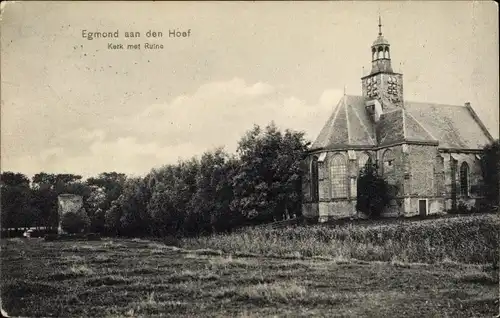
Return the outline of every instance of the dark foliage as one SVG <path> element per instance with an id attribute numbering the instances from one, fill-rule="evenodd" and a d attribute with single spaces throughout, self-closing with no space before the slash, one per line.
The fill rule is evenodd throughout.
<path id="1" fill-rule="evenodd" d="M 483 148 L 484 152 L 483 156 L 481 158 L 481 164 L 483 180 L 484 184 L 483 191 L 486 199 L 491 207 L 500 205 L 499 201 L 500 191 L 500 141 L 496 140 Z"/>
<path id="2" fill-rule="evenodd" d="M 71 234 L 76 233 L 80 233 L 87 230 L 90 224 L 90 220 L 87 215 L 83 209 L 77 213 L 69 212 L 65 213 L 62 218 L 61 223 L 61 228 L 66 232 Z"/>
<path id="3" fill-rule="evenodd" d="M 391 186 L 378 174 L 378 170 L 376 164 L 367 164 L 361 171 L 357 186 L 357 200 L 356 209 L 362 212 L 370 218 L 378 218 L 384 209 L 389 203 L 391 199 L 391 193 L 396 193 L 397 191 Z"/>
<path id="4" fill-rule="evenodd" d="M 65 215 L 63 225 L 67 232 L 78 233 L 83 229 L 107 235 L 172 237 L 193 236 L 218 232 L 229 232 L 244 225 L 265 223 L 293 218 L 301 216 L 301 177 L 300 162 L 307 148 L 303 133 L 287 130 L 281 131 L 272 123 L 264 129 L 256 126 L 239 141 L 237 156 L 228 154 L 222 149 L 204 152 L 201 157 L 154 169 L 144 177 L 128 178 L 123 174 L 115 172 L 104 172 L 83 182 L 81 176 L 70 174 L 51 174 L 42 172 L 35 175 L 31 181 L 23 174 L 7 173 L 2 174 L 2 225 L 12 227 L 26 227 L 38 225 L 58 227 L 57 198 L 60 193 L 68 193 L 82 195 L 84 203 L 85 217 L 72 214 Z"/>

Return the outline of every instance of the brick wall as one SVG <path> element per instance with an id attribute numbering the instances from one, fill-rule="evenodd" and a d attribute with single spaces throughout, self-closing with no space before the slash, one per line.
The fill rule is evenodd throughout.
<path id="1" fill-rule="evenodd" d="M 410 195 L 415 196 L 430 197 L 435 196 L 436 191 L 435 189 L 434 176 L 435 170 L 434 166 L 436 161 L 437 147 L 433 146 L 413 145 L 409 145 L 408 158 L 410 166 L 411 176 L 411 186 Z"/>
<path id="2" fill-rule="evenodd" d="M 403 150 L 402 144 L 397 146 L 380 149 L 377 153 L 378 161 L 380 172 L 390 185 L 395 186 L 395 192 L 393 192 L 393 195 L 398 196 L 403 196 L 405 191 L 404 176 L 407 169 L 407 154 Z M 390 167 L 386 159 L 391 158 L 394 160 Z M 391 153 L 391 157 L 389 154 L 388 149 Z"/>
<path id="3" fill-rule="evenodd" d="M 480 162 L 476 155 L 477 154 L 453 152 L 451 153 L 446 152 L 440 153 L 444 160 L 444 177 L 445 181 L 444 190 L 444 196 L 446 200 L 446 209 L 451 209 L 455 207 L 458 202 L 462 201 L 469 205 L 473 205 L 481 195 L 479 191 L 479 187 L 482 183 L 482 176 Z M 460 167 L 464 161 L 469 165 L 469 196 L 463 196 L 460 192 Z"/>
<path id="4" fill-rule="evenodd" d="M 301 162 L 302 180 L 301 178 L 302 186 L 302 201 L 308 203 L 312 201 L 311 184 L 312 181 L 311 176 L 311 169 L 310 169 L 313 156 L 309 156 Z"/>
<path id="5" fill-rule="evenodd" d="M 439 197 L 444 197 L 446 192 L 445 187 L 445 174 L 444 157 L 439 154 L 437 154 L 436 158 L 435 156 L 434 168 L 435 192 L 436 190 L 435 195 Z"/>
<path id="6" fill-rule="evenodd" d="M 319 202 L 319 221 L 322 222 L 329 220 L 351 217 L 355 217 L 356 215 L 355 204 L 356 206 L 355 200 L 340 200 L 342 201 L 326 202 Z"/>
<path id="7" fill-rule="evenodd" d="M 410 215 L 418 213 L 418 198 L 424 198 L 429 199 L 428 214 L 438 213 L 453 207 L 453 202 L 463 202 L 469 205 L 473 205 L 481 195 L 478 191 L 478 187 L 482 182 L 480 162 L 475 154 L 454 152 L 450 153 L 438 149 L 434 146 L 420 145 L 401 145 L 382 149 L 376 152 L 368 152 L 373 161 L 377 160 L 382 173 L 390 183 L 398 187 L 397 198 L 384 214 L 388 216 L 400 214 Z M 303 198 L 304 202 L 303 209 L 306 215 L 334 218 L 356 215 L 355 207 L 356 201 L 356 189 L 360 166 L 358 160 L 363 151 L 357 151 L 349 157 L 347 151 L 327 152 L 324 162 L 318 162 L 318 188 L 320 205 L 316 204 L 311 192 L 312 188 L 311 164 L 312 156 L 303 161 L 303 167 L 305 174 L 303 180 Z M 342 154 L 346 160 L 347 168 L 346 184 L 348 199 L 332 199 L 331 192 L 331 179 L 330 172 L 331 158 L 338 153 Z M 463 162 L 467 162 L 469 169 L 469 196 L 463 198 L 460 193 L 460 167 Z M 384 165 L 383 156 L 388 148 L 392 151 L 393 164 L 390 173 Z M 456 198 L 453 198 L 452 189 L 456 189 Z M 402 197 L 407 197 L 409 201 L 403 200 Z M 319 157 L 319 153 L 314 156 Z"/>
<path id="8" fill-rule="evenodd" d="M 319 214 L 318 207 L 318 203 L 303 203 L 302 206 L 302 215 L 306 218 L 311 219 L 315 219 L 317 218 Z"/>

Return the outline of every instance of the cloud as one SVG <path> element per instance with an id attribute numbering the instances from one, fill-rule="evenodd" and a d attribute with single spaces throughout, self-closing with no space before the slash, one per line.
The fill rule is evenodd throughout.
<path id="1" fill-rule="evenodd" d="M 309 139 L 314 139 L 342 94 L 341 90 L 328 90 L 323 93 L 316 104 L 309 104 L 294 96 L 286 96 L 278 89 L 269 84 L 260 82 L 247 84 L 243 79 L 236 78 L 231 80 L 208 83 L 198 88 L 194 93 L 175 97 L 170 102 L 147 105 L 132 115 L 119 115 L 103 123 L 99 129 L 78 128 L 63 135 L 55 147 L 46 150 L 38 155 L 20 157 L 16 165 L 20 170 L 35 173 L 40 171 L 76 173 L 88 176 L 105 171 L 117 171 L 132 174 L 142 174 L 155 167 L 200 155 L 205 151 L 221 146 L 232 153 L 236 150 L 237 142 L 245 132 L 252 128 L 254 124 L 264 126 L 273 121 L 280 127 L 304 131 Z M 75 151 L 75 144 L 80 148 Z"/>
<path id="2" fill-rule="evenodd" d="M 42 171 L 52 173 L 71 173 L 83 175 L 85 177 L 93 176 L 105 171 L 117 171 L 137 175 L 146 173 L 154 167 L 158 167 L 164 164 L 176 162 L 177 160 L 190 157 L 197 153 L 197 147 L 187 143 L 172 147 L 165 147 L 155 142 L 145 143 L 139 143 L 134 137 L 127 137 L 108 142 L 97 140 L 90 145 L 86 152 L 79 154 L 72 154 L 62 148 L 56 147 L 48 149 L 37 156 L 24 156 L 19 158 L 8 170 L 21 171 L 31 176 Z"/>
<path id="3" fill-rule="evenodd" d="M 96 140 L 103 140 L 106 134 L 102 129 L 98 129 L 90 130 L 84 128 L 80 128 L 75 130 L 67 132 L 63 135 L 60 138 L 69 141 L 76 141 L 88 143 L 86 142 L 92 142 Z"/>

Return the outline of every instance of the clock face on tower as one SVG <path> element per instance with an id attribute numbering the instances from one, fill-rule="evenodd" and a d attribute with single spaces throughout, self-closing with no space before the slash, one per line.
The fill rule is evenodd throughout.
<path id="1" fill-rule="evenodd" d="M 390 76 L 387 76 L 385 85 L 386 87 L 385 94 L 387 98 L 393 102 L 398 102 L 400 98 L 399 99 L 400 84 L 397 77 L 389 75 Z"/>
<path id="2" fill-rule="evenodd" d="M 368 100 L 372 100 L 376 99 L 387 109 L 394 107 L 398 107 L 402 106 L 403 100 L 403 82 L 401 74 L 393 73 L 378 73 L 364 79 L 363 82 L 363 94 Z"/>
<path id="3" fill-rule="evenodd" d="M 376 78 L 375 77 L 371 77 L 367 79 L 367 96 L 370 98 L 377 98 L 379 95 L 379 86 Z"/>

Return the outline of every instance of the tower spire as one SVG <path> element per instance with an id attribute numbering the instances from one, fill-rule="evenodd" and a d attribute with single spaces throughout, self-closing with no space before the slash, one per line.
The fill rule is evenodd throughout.
<path id="1" fill-rule="evenodd" d="M 379 33 L 378 33 L 380 37 L 382 35 L 382 31 L 381 27 L 382 27 L 381 21 L 381 17 L 379 13 L 379 23 L 378 25 L 379 29 Z"/>

